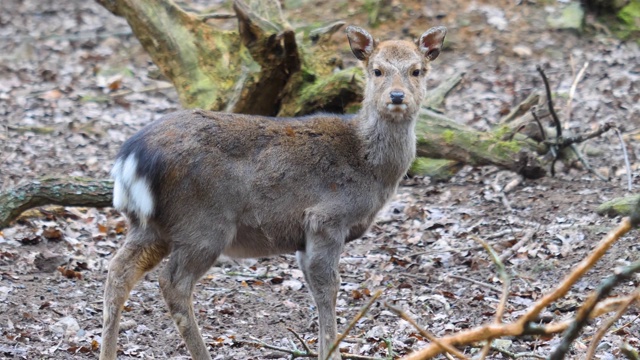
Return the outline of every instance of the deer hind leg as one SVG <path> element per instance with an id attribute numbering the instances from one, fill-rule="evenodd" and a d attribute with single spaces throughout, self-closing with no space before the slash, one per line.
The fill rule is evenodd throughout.
<path id="1" fill-rule="evenodd" d="M 207 360 L 211 359 L 210 355 L 201 335 L 194 314 L 192 294 L 195 284 L 213 264 L 226 247 L 233 239 L 235 233 L 229 229 L 222 231 L 213 231 L 207 228 L 207 231 L 191 231 L 191 237 L 174 248 L 167 264 L 160 276 L 160 286 L 166 303 L 177 328 L 193 360 Z"/>
<path id="2" fill-rule="evenodd" d="M 149 229 L 144 229 L 133 225 L 127 236 L 125 243 L 118 251 L 110 263 L 103 299 L 103 328 L 100 360 L 111 360 L 116 359 L 117 351 L 117 342 L 120 320 L 123 306 L 128 297 L 131 290 L 144 274 L 155 267 L 169 252 L 169 248 L 156 237 Z"/>

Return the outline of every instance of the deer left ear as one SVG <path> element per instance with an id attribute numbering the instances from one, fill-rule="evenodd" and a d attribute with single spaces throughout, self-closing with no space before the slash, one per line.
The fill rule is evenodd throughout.
<path id="1" fill-rule="evenodd" d="M 429 61 L 435 60 L 439 55 L 442 48 L 444 39 L 447 31 L 445 27 L 439 26 L 430 29 L 423 33 L 419 40 L 417 44 L 419 49 Z"/>

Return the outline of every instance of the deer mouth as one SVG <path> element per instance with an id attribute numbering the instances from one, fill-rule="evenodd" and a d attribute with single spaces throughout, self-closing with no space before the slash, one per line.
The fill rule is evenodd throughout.
<path id="1" fill-rule="evenodd" d="M 402 112 L 406 111 L 407 107 L 407 105 L 405 104 L 396 104 L 390 103 L 386 105 L 387 110 L 388 110 L 392 112 Z"/>

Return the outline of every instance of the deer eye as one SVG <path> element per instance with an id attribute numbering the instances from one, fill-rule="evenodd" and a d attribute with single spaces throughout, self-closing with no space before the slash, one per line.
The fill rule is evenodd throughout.
<path id="1" fill-rule="evenodd" d="M 412 76 L 416 77 L 420 76 L 421 72 L 419 69 L 415 69 L 417 70 L 413 70 L 412 75 Z"/>
<path id="2" fill-rule="evenodd" d="M 377 69 L 374 69 L 374 75 L 377 77 L 381 76 L 382 74 L 381 70 Z"/>

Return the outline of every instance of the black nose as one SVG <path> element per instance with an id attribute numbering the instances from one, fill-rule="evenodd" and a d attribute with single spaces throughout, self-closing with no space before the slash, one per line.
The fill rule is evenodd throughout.
<path id="1" fill-rule="evenodd" d="M 400 91 L 391 91 L 390 95 L 392 103 L 395 104 L 402 104 L 404 97 L 404 92 Z"/>

